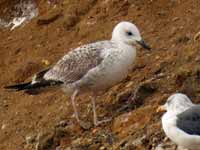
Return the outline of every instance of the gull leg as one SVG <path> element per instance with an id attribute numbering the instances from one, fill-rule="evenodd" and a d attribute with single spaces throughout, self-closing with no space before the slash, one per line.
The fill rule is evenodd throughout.
<path id="1" fill-rule="evenodd" d="M 71 97 L 71 100 L 73 108 L 75 115 L 75 117 L 80 126 L 84 128 L 85 129 L 91 128 L 90 127 L 90 125 L 80 120 L 78 112 L 76 106 L 75 99 L 79 92 L 78 90 L 75 90 Z"/>
<path id="2" fill-rule="evenodd" d="M 111 117 L 110 119 L 107 119 L 99 121 L 97 116 L 96 109 L 96 102 L 95 104 L 96 98 L 98 96 L 94 95 L 93 94 L 92 100 L 93 114 L 93 121 L 95 126 L 97 126 L 103 123 L 111 121 Z"/>

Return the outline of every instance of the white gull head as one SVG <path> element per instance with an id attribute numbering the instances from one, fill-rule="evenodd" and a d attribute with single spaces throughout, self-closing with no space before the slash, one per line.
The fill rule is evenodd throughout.
<path id="1" fill-rule="evenodd" d="M 167 101 L 164 106 L 164 107 L 167 111 L 169 113 L 177 114 L 181 113 L 187 109 L 193 106 L 194 106 L 194 105 L 189 98 L 189 97 L 184 94 L 180 93 L 178 93 L 171 95 L 167 100 Z"/>
<path id="2" fill-rule="evenodd" d="M 112 38 L 111 40 L 117 43 L 123 43 L 128 45 L 135 46 L 135 44 L 140 44 L 143 48 L 148 49 L 150 49 L 150 47 L 146 44 L 142 38 L 138 29 L 135 25 L 129 22 L 123 21 L 119 23 L 115 26 L 115 27 L 112 33 Z"/>

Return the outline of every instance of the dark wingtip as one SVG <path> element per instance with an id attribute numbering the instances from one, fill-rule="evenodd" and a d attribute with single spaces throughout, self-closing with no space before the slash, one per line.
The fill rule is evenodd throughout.
<path id="1" fill-rule="evenodd" d="M 13 85 L 5 86 L 4 89 L 9 89 L 18 91 L 23 90 L 24 90 L 27 85 L 31 84 L 31 82 L 27 82 L 29 83 L 25 83 Z"/>
<path id="2" fill-rule="evenodd" d="M 2 88 L 7 89 L 17 89 L 17 86 L 15 85 L 11 85 L 9 86 L 5 86 Z"/>

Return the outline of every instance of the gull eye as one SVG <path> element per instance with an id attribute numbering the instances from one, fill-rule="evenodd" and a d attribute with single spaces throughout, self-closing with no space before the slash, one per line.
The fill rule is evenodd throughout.
<path id="1" fill-rule="evenodd" d="M 133 33 L 129 31 L 127 32 L 126 32 L 128 36 L 132 36 L 133 34 Z"/>

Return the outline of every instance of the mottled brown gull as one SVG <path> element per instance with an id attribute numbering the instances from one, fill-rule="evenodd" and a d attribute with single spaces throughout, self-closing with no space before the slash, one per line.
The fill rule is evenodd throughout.
<path id="1" fill-rule="evenodd" d="M 185 95 L 180 93 L 176 93 L 169 97 L 166 103 L 162 106 L 158 108 L 158 111 L 161 111 L 166 110 L 167 112 L 163 115 L 162 120 L 162 124 L 165 134 L 174 142 L 178 145 L 180 149 L 199 150 L 200 150 L 200 105 L 196 105 L 192 103 L 190 99 Z"/>
<path id="2" fill-rule="evenodd" d="M 129 22 L 124 21 L 116 25 L 113 31 L 111 40 L 101 41 L 81 46 L 71 51 L 58 61 L 52 68 L 42 71 L 34 76 L 31 82 L 15 85 L 5 87 L 7 88 L 19 90 L 31 90 L 41 88 L 58 86 L 62 88 L 66 93 L 66 94 L 71 95 L 71 99 L 76 119 L 81 126 L 86 126 L 86 124 L 79 119 L 79 117 L 75 102 L 75 99 L 79 93 L 80 94 L 84 92 L 91 92 L 93 96 L 92 95 L 93 117 L 94 125 L 98 125 L 107 120 L 98 121 L 95 105 L 96 96 L 97 96 L 99 92 L 109 88 L 121 81 L 126 77 L 129 71 L 132 67 L 133 62 L 135 61 L 136 53 L 135 44 L 139 44 L 147 49 L 151 49 L 145 43 L 141 37 L 140 33 L 136 26 Z"/>

